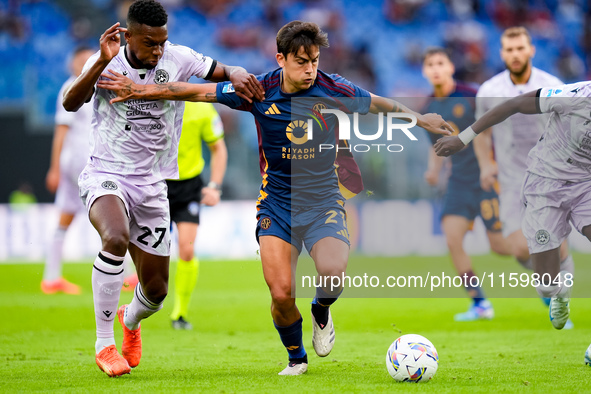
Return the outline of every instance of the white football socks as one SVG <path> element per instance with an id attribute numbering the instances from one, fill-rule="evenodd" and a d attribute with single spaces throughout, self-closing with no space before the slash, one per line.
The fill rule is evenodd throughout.
<path id="1" fill-rule="evenodd" d="M 124 319 L 125 324 L 128 329 L 133 330 L 139 328 L 141 320 L 142 320 L 152 315 L 163 308 L 163 303 L 157 304 L 147 299 L 143 292 L 141 284 L 138 283 L 135 289 L 133 299 L 126 309 Z"/>
<path id="2" fill-rule="evenodd" d="M 544 285 L 540 283 L 536 288 L 536 290 L 541 297 L 546 298 L 558 297 L 562 297 L 566 296 L 569 292 L 571 286 L 571 282 L 566 283 L 567 282 L 566 275 L 570 273 L 564 271 L 559 272 L 560 279 L 560 283 L 558 284 L 553 283 L 549 285 Z"/>
<path id="3" fill-rule="evenodd" d="M 114 337 L 113 323 L 116 315 L 121 289 L 123 282 L 123 270 L 122 263 L 125 257 L 115 256 L 107 252 L 101 251 L 95 260 L 93 268 L 92 277 L 93 299 L 94 303 L 97 341 L 95 346 L 97 353 L 101 351 L 104 346 L 115 344 Z"/>
<path id="4" fill-rule="evenodd" d="M 565 259 L 561 261 L 560 265 L 560 269 L 561 271 L 565 271 L 574 275 L 575 266 L 572 254 L 569 253 L 569 254 Z"/>

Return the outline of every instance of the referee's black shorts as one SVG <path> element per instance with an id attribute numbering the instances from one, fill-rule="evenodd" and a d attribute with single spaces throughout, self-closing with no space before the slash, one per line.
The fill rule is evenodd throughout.
<path id="1" fill-rule="evenodd" d="M 170 209 L 171 221 L 176 223 L 183 222 L 189 222 L 199 224 L 199 215 L 200 209 L 201 191 L 204 185 L 200 175 L 184 180 L 167 180 L 168 190 L 168 196 Z"/>

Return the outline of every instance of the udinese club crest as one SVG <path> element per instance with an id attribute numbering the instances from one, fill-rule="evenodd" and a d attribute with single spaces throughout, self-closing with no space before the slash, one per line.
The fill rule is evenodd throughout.
<path id="1" fill-rule="evenodd" d="M 168 82 L 169 80 L 169 76 L 168 72 L 162 69 L 158 69 L 155 74 L 154 81 L 157 84 L 163 84 Z"/>
<path id="2" fill-rule="evenodd" d="M 104 189 L 111 190 L 117 190 L 118 188 L 118 186 L 112 181 L 104 181 L 101 185 Z"/>
<path id="3" fill-rule="evenodd" d="M 536 242 L 541 245 L 543 245 L 547 244 L 550 240 L 550 234 L 545 230 L 538 230 L 535 235 Z"/>

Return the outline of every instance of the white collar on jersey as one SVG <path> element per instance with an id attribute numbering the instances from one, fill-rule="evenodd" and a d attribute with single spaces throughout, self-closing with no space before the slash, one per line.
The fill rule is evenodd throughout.
<path id="1" fill-rule="evenodd" d="M 142 79 L 144 79 L 147 72 L 147 70 L 146 68 L 142 68 L 140 69 L 136 69 L 139 77 Z M 125 60 L 130 67 L 133 68 L 134 68 L 131 63 L 128 57 L 127 50 L 127 46 L 128 45 L 124 46 L 124 56 Z"/>

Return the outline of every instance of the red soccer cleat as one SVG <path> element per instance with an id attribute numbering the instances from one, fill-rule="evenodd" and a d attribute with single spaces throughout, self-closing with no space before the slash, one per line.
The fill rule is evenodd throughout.
<path id="1" fill-rule="evenodd" d="M 123 329 L 122 355 L 127 361 L 130 367 L 134 368 L 139 365 L 142 353 L 141 331 L 141 327 L 135 330 L 131 330 L 126 327 L 124 321 L 125 310 L 128 305 L 122 305 L 117 312 L 118 319 Z"/>
<path id="2" fill-rule="evenodd" d="M 97 354 L 95 359 L 98 367 L 110 377 L 115 377 L 130 373 L 131 369 L 127 362 L 117 351 L 115 345 L 110 345 Z"/>
<path id="3" fill-rule="evenodd" d="M 63 278 L 61 278 L 51 281 L 43 280 L 41 283 L 41 289 L 43 293 L 48 294 L 53 294 L 61 292 L 66 294 L 77 295 L 81 294 L 81 290 L 79 286 L 68 281 Z"/>

